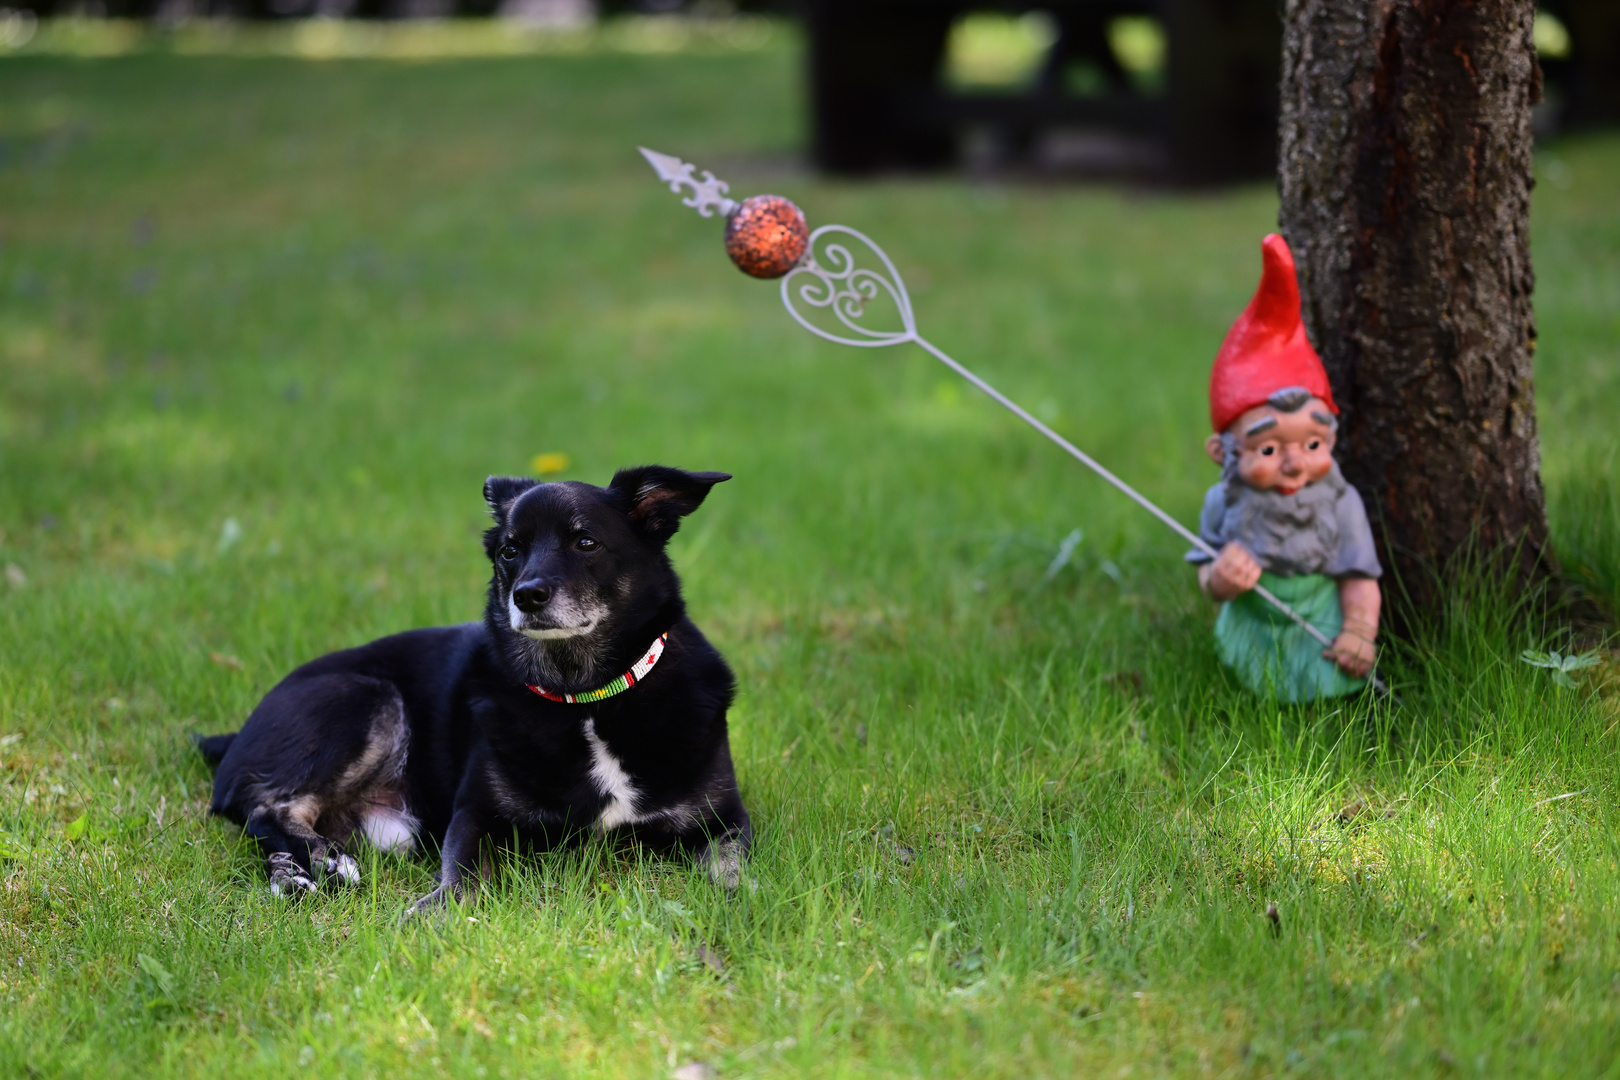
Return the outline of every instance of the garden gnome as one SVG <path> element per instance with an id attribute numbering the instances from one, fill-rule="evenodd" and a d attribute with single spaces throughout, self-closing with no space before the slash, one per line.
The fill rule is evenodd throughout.
<path id="1" fill-rule="evenodd" d="M 1333 460 L 1338 414 L 1323 364 L 1304 334 L 1294 259 L 1283 237 L 1273 234 L 1263 240 L 1263 274 L 1257 293 L 1227 335 L 1215 361 L 1209 390 L 1213 433 L 1206 442 L 1207 453 L 1222 469 L 1221 481 L 1207 492 L 1200 520 L 1200 535 L 1219 555 L 1190 552 L 1204 594 L 1221 605 L 1215 633 L 1219 657 L 1250 690 L 1290 703 L 1359 692 L 1373 664 L 1381 601 L 1378 581 L 1381 571 L 1362 500 Z M 1329 650 L 1252 591 L 1260 583 L 1334 642 Z"/>

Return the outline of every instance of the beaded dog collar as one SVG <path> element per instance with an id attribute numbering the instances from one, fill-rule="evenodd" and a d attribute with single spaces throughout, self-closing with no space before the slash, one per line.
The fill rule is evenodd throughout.
<path id="1" fill-rule="evenodd" d="M 605 686 L 576 694 L 563 694 L 550 691 L 533 684 L 526 684 L 531 691 L 548 700 L 565 703 L 593 703 L 621 693 L 645 678 L 662 656 L 668 637 L 667 631 L 654 641 L 649 649 L 628 671 Z"/>

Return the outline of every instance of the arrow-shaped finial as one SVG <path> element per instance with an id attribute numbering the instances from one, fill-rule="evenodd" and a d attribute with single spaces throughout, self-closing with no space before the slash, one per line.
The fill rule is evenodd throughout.
<path id="1" fill-rule="evenodd" d="M 683 204 L 697 210 L 702 217 L 712 217 L 717 209 L 722 216 L 729 216 L 739 203 L 727 197 L 729 185 L 715 177 L 711 171 L 704 170 L 701 181 L 695 177 L 695 166 L 671 155 L 667 155 L 642 147 L 637 148 L 661 180 L 669 184 L 671 192 L 680 193 L 683 186 L 691 188 L 692 195 L 682 200 Z"/>
<path id="2" fill-rule="evenodd" d="M 638 146 L 639 151 L 656 172 L 661 180 L 668 182 L 678 181 L 687 177 L 693 171 L 693 166 L 682 162 L 679 158 Z"/>

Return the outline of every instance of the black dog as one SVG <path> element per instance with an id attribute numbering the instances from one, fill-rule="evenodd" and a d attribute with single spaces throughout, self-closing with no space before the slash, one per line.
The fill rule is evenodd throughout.
<path id="1" fill-rule="evenodd" d="M 735 680 L 722 658 L 686 615 L 678 581 L 664 549 L 681 522 L 726 475 L 648 466 L 617 472 L 608 488 L 491 476 L 483 491 L 495 520 L 484 541 L 494 568 L 484 622 L 407 632 L 317 659 L 293 671 L 262 700 L 239 733 L 198 740 L 202 753 L 217 770 L 211 811 L 241 823 L 263 848 L 272 892 L 297 894 L 317 889 L 322 874 L 353 884 L 359 867 L 344 849 L 358 833 L 381 849 L 405 849 L 423 840 L 441 851 L 440 885 L 412 910 L 432 908 L 477 879 L 486 842 L 544 851 L 583 831 L 632 827 L 638 839 L 692 853 L 728 887 L 737 884 L 752 834 L 730 757 L 726 718 Z"/>

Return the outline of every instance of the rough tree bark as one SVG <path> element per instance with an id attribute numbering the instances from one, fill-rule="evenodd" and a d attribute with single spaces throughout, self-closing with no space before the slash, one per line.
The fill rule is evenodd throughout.
<path id="1" fill-rule="evenodd" d="M 1286 0 L 1280 131 L 1281 229 L 1297 257 L 1306 326 L 1327 367 L 1342 417 L 1340 463 L 1372 508 L 1385 562 L 1419 606 L 1433 602 L 1436 568 L 1443 578 L 1460 550 L 1513 554 L 1502 566 L 1530 581 L 1544 574 L 1550 560 L 1535 418 L 1531 359 L 1535 341 L 1528 228 L 1532 140 L 1530 108 L 1541 92 L 1532 39 L 1534 0 Z"/>

